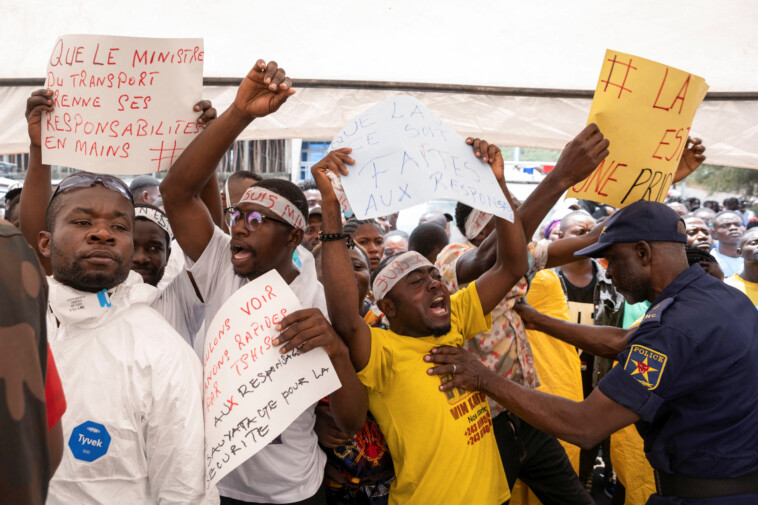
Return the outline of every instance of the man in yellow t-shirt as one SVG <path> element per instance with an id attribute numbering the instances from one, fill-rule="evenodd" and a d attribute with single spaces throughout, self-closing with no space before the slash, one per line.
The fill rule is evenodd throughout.
<path id="1" fill-rule="evenodd" d="M 743 271 L 728 278 L 724 281 L 729 285 L 735 287 L 748 296 L 748 297 L 758 310 L 758 228 L 754 228 L 747 231 L 740 240 L 737 251 L 744 260 Z"/>
<path id="2" fill-rule="evenodd" d="M 460 390 L 442 391 L 442 386 L 451 376 L 434 376 L 429 373 L 429 351 L 439 345 L 462 346 L 464 341 L 491 327 L 490 312 L 527 270 L 526 241 L 517 215 L 512 223 L 496 217 L 497 258 L 493 266 L 466 289 L 452 296 L 442 282 L 438 269 L 416 251 L 386 258 L 372 274 L 372 291 L 377 304 L 389 321 L 389 330 L 369 328 L 360 316 L 357 304 L 345 302 L 359 298 L 343 234 L 339 202 L 326 174 L 332 170 L 347 174 L 345 164 L 353 165 L 349 148 L 334 150 L 311 169 L 322 196 L 323 280 L 330 316 L 335 328 L 348 345 L 353 363 L 368 392 L 370 409 L 386 438 L 398 477 L 390 489 L 389 503 L 394 504 L 455 504 L 500 505 L 511 497 L 492 429 L 491 416 L 485 395 Z M 503 176 L 503 163 L 499 148 L 478 140 L 470 140 L 477 155 L 490 164 L 507 200 L 511 201 Z"/>

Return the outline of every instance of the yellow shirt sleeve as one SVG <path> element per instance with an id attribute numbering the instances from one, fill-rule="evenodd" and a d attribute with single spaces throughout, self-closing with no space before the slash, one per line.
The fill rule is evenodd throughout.
<path id="1" fill-rule="evenodd" d="M 392 368 L 392 341 L 390 331 L 378 328 L 371 327 L 371 343 L 369 360 L 366 366 L 357 373 L 359 380 L 369 389 L 378 391 L 382 391 L 388 376 Z"/>
<path id="2" fill-rule="evenodd" d="M 472 282 L 466 288 L 459 291 L 452 295 L 450 299 L 451 315 L 451 331 L 459 333 L 467 340 L 485 331 L 489 331 L 492 326 L 492 321 L 491 314 L 484 315 L 476 286 L 476 282 Z"/>

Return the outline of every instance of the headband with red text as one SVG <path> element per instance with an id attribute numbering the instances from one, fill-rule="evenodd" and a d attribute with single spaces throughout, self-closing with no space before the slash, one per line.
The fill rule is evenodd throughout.
<path id="1" fill-rule="evenodd" d="M 464 227 L 466 238 L 472 240 L 484 229 L 492 218 L 493 214 L 484 212 L 479 210 L 473 209 L 467 218 Z"/>
<path id="2" fill-rule="evenodd" d="M 250 186 L 245 192 L 237 204 L 250 203 L 257 204 L 269 209 L 275 214 L 296 228 L 305 230 L 307 222 L 302 212 L 285 197 L 268 189 L 257 186 Z"/>
<path id="3" fill-rule="evenodd" d="M 374 281 L 372 286 L 372 290 L 375 300 L 382 300 L 390 290 L 403 278 L 411 272 L 419 268 L 433 266 L 431 262 L 419 253 L 414 251 L 409 251 L 400 255 L 383 268 Z"/>
<path id="4" fill-rule="evenodd" d="M 146 206 L 140 205 L 135 205 L 135 218 L 144 218 L 154 223 L 164 230 L 169 235 L 169 240 L 173 240 L 173 235 L 166 214 L 161 210 Z"/>

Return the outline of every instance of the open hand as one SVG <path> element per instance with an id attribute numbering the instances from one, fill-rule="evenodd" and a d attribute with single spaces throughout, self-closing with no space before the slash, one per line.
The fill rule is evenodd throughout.
<path id="1" fill-rule="evenodd" d="M 573 140 L 567 143 L 559 158 L 553 171 L 555 177 L 560 177 L 567 188 L 587 178 L 609 154 L 609 141 L 603 135 L 595 123 L 591 123 L 584 128 Z"/>
<path id="2" fill-rule="evenodd" d="M 681 181 L 693 172 L 704 162 L 706 158 L 703 153 L 706 149 L 700 138 L 694 138 L 688 137 L 686 147 L 682 153 L 679 164 L 675 173 L 673 182 L 675 183 Z"/>
<path id="3" fill-rule="evenodd" d="M 284 344 L 280 349 L 280 353 L 286 353 L 296 348 L 301 354 L 322 346 L 332 360 L 340 355 L 347 355 L 348 351 L 346 346 L 318 308 L 310 308 L 296 311 L 288 315 L 274 328 L 282 333 L 272 341 L 274 345 Z"/>
<path id="4" fill-rule="evenodd" d="M 40 89 L 33 92 L 27 101 L 25 114 L 28 125 L 28 132 L 32 147 L 41 147 L 41 120 L 42 112 L 53 112 L 53 91 L 46 89 Z"/>
<path id="5" fill-rule="evenodd" d="M 217 113 L 216 109 L 212 107 L 211 101 L 207 100 L 202 100 L 194 105 L 193 110 L 197 112 L 202 112 L 201 116 L 196 121 L 199 127 L 205 128 L 217 117 Z"/>
<path id="6" fill-rule="evenodd" d="M 431 375 L 452 375 L 452 379 L 438 387 L 443 392 L 457 387 L 472 391 L 482 391 L 485 377 L 492 373 L 476 356 L 462 348 L 446 346 L 433 348 L 430 354 L 424 356 L 424 361 L 438 365 L 426 371 Z"/>
<path id="7" fill-rule="evenodd" d="M 504 180 L 504 163 L 501 150 L 497 145 L 490 144 L 485 140 L 477 138 L 467 137 L 466 142 L 467 144 L 472 146 L 476 157 L 489 164 L 497 180 L 500 181 Z"/>
<path id="8" fill-rule="evenodd" d="M 277 63 L 273 61 L 267 63 L 260 58 L 243 80 L 238 90 L 233 106 L 241 113 L 251 119 L 263 117 L 276 111 L 296 91 L 292 89 L 291 79 L 287 77 L 284 70 L 278 67 Z"/>

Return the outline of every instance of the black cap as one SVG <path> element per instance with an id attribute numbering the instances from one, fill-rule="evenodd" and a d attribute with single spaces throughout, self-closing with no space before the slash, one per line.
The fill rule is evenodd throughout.
<path id="1" fill-rule="evenodd" d="M 685 228 L 683 220 L 674 210 L 662 203 L 640 200 L 618 211 L 608 219 L 596 243 L 574 253 L 575 256 L 601 257 L 604 250 L 616 243 L 631 243 L 639 241 L 655 242 L 654 241 L 687 243 L 687 235 L 683 232 Z"/>

